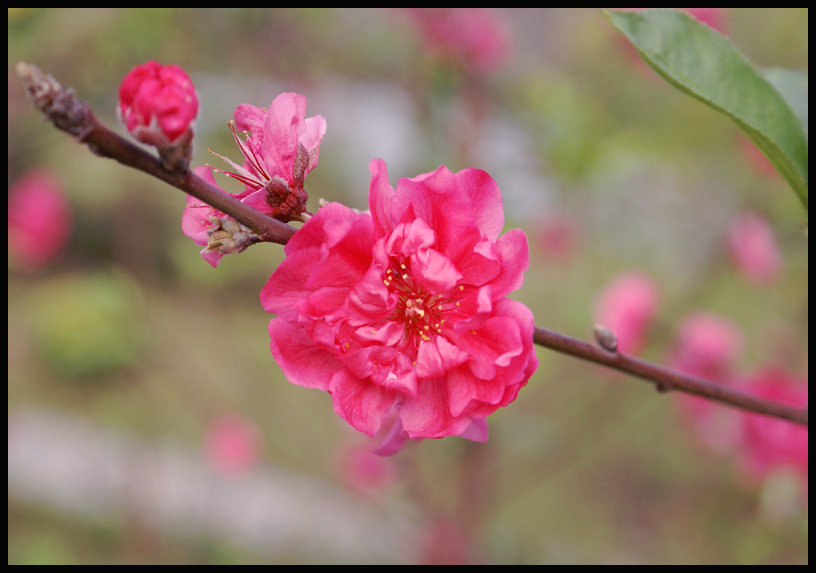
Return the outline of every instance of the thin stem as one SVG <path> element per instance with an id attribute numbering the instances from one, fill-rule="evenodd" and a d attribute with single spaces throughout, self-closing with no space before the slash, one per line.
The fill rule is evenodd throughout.
<path id="1" fill-rule="evenodd" d="M 49 75 L 44 74 L 34 66 L 18 63 L 17 72 L 33 105 L 59 128 L 73 135 L 97 154 L 150 174 L 224 212 L 251 229 L 264 241 L 286 244 L 296 231 L 293 227 L 257 211 L 187 170 L 180 172 L 165 167 L 158 158 L 108 129 L 97 120 L 86 103 L 77 98 L 72 89 L 65 89 Z M 660 392 L 682 391 L 738 408 L 786 420 L 808 426 L 808 408 L 800 409 L 776 403 L 746 394 L 737 390 L 617 352 L 613 342 L 599 338 L 602 347 L 536 326 L 533 337 L 534 343 L 556 351 L 611 368 L 653 382 Z"/>

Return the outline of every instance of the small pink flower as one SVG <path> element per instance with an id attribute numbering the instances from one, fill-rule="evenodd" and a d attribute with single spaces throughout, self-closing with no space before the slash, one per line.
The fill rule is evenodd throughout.
<path id="1" fill-rule="evenodd" d="M 396 190 L 389 185 L 385 163 L 377 159 L 371 163 L 370 213 L 359 213 L 335 202 L 323 206 L 292 238 L 285 247 L 286 257 L 261 292 L 261 303 L 267 311 L 279 315 L 269 323 L 272 353 L 291 383 L 330 392 L 335 412 L 357 430 L 372 436 L 381 429 L 397 440 L 459 436 L 486 441 L 486 416 L 513 401 L 538 366 L 532 342 L 533 318 L 529 308 L 505 296 L 521 286 L 529 260 L 525 233 L 515 229 L 499 237 L 504 221 L 500 190 L 485 172 L 471 168 L 454 174 L 445 168 L 398 182 Z M 393 429 L 385 423 L 390 415 L 396 420 Z"/>
<path id="2" fill-rule="evenodd" d="M 243 103 L 235 110 L 235 121 L 231 128 L 246 162 L 241 166 L 225 158 L 235 171 L 226 173 L 246 186 L 246 196 L 242 200 L 257 210 L 275 217 L 285 222 L 302 219 L 302 214 L 307 212 L 305 206 L 308 197 L 304 189 L 304 177 L 317 166 L 319 155 L 319 148 L 326 131 L 326 120 L 320 116 L 306 117 L 306 100 L 304 96 L 294 93 L 283 93 L 276 97 L 267 110 Z M 236 128 L 246 136 L 243 143 L 235 130 Z"/>
<path id="3" fill-rule="evenodd" d="M 729 254 L 733 263 L 740 272 L 751 281 L 758 284 L 768 283 L 778 276 L 781 266 L 781 257 L 778 244 L 771 227 L 765 218 L 753 212 L 746 212 L 736 217 L 732 222 L 728 230 L 726 241 Z"/>
<path id="4" fill-rule="evenodd" d="M 633 354 L 640 351 L 643 347 L 648 329 L 655 314 L 658 301 L 658 291 L 654 282 L 643 273 L 629 272 L 618 276 L 599 293 L 596 302 L 596 322 L 610 329 L 617 336 L 619 352 Z"/>
<path id="5" fill-rule="evenodd" d="M 485 74 L 495 71 L 507 60 L 510 50 L 510 40 L 506 26 L 494 10 L 483 8 L 408 8 L 405 9 L 421 35 L 424 48 L 433 56 L 446 63 L 458 65 L 475 74 Z"/>
<path id="6" fill-rule="evenodd" d="M 30 171 L 9 187 L 8 206 L 8 252 L 10 260 L 17 269 L 30 272 L 38 270 L 60 253 L 68 241 L 72 225 L 72 215 L 69 203 L 59 182 L 50 172 L 38 168 Z"/>
<path id="7" fill-rule="evenodd" d="M 125 77 L 120 85 L 118 112 L 129 132 L 139 141 L 151 145 L 167 145 L 176 141 L 191 129 L 198 112 L 198 100 L 193 83 L 185 71 L 177 65 L 162 65 L 155 61 L 149 61 L 133 68 Z"/>
<path id="8" fill-rule="evenodd" d="M 206 438 L 206 451 L 208 459 L 214 469 L 224 475 L 233 476 L 243 474 L 256 466 L 260 458 L 261 441 L 260 434 L 256 426 L 249 420 L 241 416 L 229 415 L 218 419 L 208 428 Z"/>

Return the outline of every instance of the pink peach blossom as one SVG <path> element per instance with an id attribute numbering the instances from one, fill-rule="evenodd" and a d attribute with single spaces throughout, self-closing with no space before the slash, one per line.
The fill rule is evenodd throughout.
<path id="1" fill-rule="evenodd" d="M 8 249 L 9 259 L 17 270 L 32 272 L 41 268 L 61 252 L 69 239 L 72 225 L 72 212 L 62 186 L 53 174 L 41 168 L 34 168 L 9 187 L 8 204 Z"/>
<path id="2" fill-rule="evenodd" d="M 317 166 L 319 155 L 319 148 L 326 131 L 326 120 L 320 116 L 306 117 L 306 100 L 304 96 L 294 93 L 283 93 L 276 97 L 267 109 L 244 104 L 237 106 L 235 113 L 235 121 L 231 128 L 245 161 L 242 166 L 224 158 L 236 171 L 226 173 L 238 180 L 246 186 L 247 193 L 243 201 L 259 211 L 273 216 L 285 222 L 299 220 L 306 211 L 305 204 L 308 197 L 304 189 L 304 177 Z M 242 142 L 236 132 L 236 128 L 246 137 Z"/>
<path id="3" fill-rule="evenodd" d="M 529 261 L 526 237 L 519 229 L 500 235 L 504 222 L 500 190 L 486 172 L 470 168 L 454 174 L 443 166 L 430 173 L 399 180 L 396 190 L 390 185 L 383 160 L 371 162 L 370 213 L 360 213 L 334 202 L 324 206 L 287 242 L 285 259 L 261 291 L 261 302 L 266 311 L 278 314 L 269 324 L 271 352 L 291 383 L 330 392 L 335 412 L 356 429 L 371 436 L 382 430 L 400 443 L 406 439 L 437 438 L 455 435 L 485 441 L 487 416 L 512 402 L 538 366 L 532 342 L 533 316 L 527 307 L 505 295 L 520 287 Z"/>
<path id="4" fill-rule="evenodd" d="M 229 125 L 245 161 L 240 165 L 222 156 L 235 171 L 224 173 L 243 184 L 245 189 L 234 196 L 257 210 L 283 221 L 301 220 L 306 210 L 305 204 L 308 197 L 303 187 L 305 176 L 316 167 L 319 156 L 319 147 L 326 130 L 326 121 L 320 116 L 306 117 L 306 100 L 301 94 L 283 93 L 275 98 L 268 109 L 242 104 L 235 109 L 235 121 Z M 246 229 L 240 228 L 235 220 L 190 195 L 182 216 L 182 231 L 205 249 L 201 251 L 202 257 L 216 268 L 224 254 L 240 252 L 256 240 Z M 212 239 L 213 230 L 221 230 L 221 222 L 227 223 L 229 247 L 225 247 Z M 199 166 L 193 171 L 212 185 L 221 189 L 214 180 L 211 167 Z M 236 131 L 236 126 L 245 135 L 243 141 Z"/>
<path id="5" fill-rule="evenodd" d="M 767 283 L 773 280 L 778 276 L 781 266 L 781 258 L 779 247 L 770 224 L 763 216 L 753 212 L 745 212 L 734 218 L 729 227 L 726 240 L 728 252 L 735 267 L 750 281 L 759 284 Z"/>
<path id="6" fill-rule="evenodd" d="M 608 285 L 604 287 L 597 297 L 595 310 L 596 322 L 610 329 L 617 336 L 619 352 L 633 354 L 639 352 L 644 344 L 648 328 L 655 314 L 658 301 L 658 291 L 654 282 L 647 275 L 637 272 L 628 272 L 617 276 Z"/>

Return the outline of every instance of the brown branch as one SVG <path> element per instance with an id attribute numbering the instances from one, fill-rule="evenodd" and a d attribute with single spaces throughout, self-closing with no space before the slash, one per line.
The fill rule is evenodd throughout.
<path id="1" fill-rule="evenodd" d="M 773 402 L 741 392 L 735 389 L 642 360 L 635 357 L 620 353 L 612 347 L 602 347 L 539 327 L 534 327 L 534 343 L 556 351 L 598 364 L 653 382 L 659 392 L 679 391 L 695 395 L 735 407 L 790 421 L 808 426 L 808 408 L 801 409 Z"/>
<path id="2" fill-rule="evenodd" d="M 255 210 L 188 171 L 175 171 L 167 167 L 156 157 L 108 129 L 97 120 L 86 103 L 77 98 L 72 89 L 65 89 L 49 75 L 45 75 L 34 66 L 21 63 L 16 68 L 32 104 L 59 128 L 73 135 L 97 154 L 150 174 L 224 212 L 251 229 L 264 241 L 286 244 L 296 230 L 288 225 Z M 786 420 L 808 426 L 808 408 L 799 409 L 758 398 L 725 386 L 638 359 L 618 352 L 614 334 L 603 328 L 597 329 L 598 346 L 536 326 L 534 333 L 534 343 L 556 351 L 611 368 L 653 382 L 660 392 L 679 391 L 695 395 L 738 408 Z"/>

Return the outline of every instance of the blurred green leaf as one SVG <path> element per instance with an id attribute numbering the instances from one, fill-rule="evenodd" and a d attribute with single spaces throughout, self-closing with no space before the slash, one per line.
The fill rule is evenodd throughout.
<path id="1" fill-rule="evenodd" d="M 796 79 L 775 71 L 767 78 L 724 36 L 682 11 L 665 9 L 652 9 L 641 11 L 605 11 L 614 26 L 626 36 L 646 62 L 660 75 L 677 88 L 729 116 L 756 144 L 791 185 L 807 212 L 808 198 L 808 143 L 806 131 L 802 126 L 802 86 L 796 87 Z M 805 126 L 807 121 L 805 83 L 804 116 Z"/>

